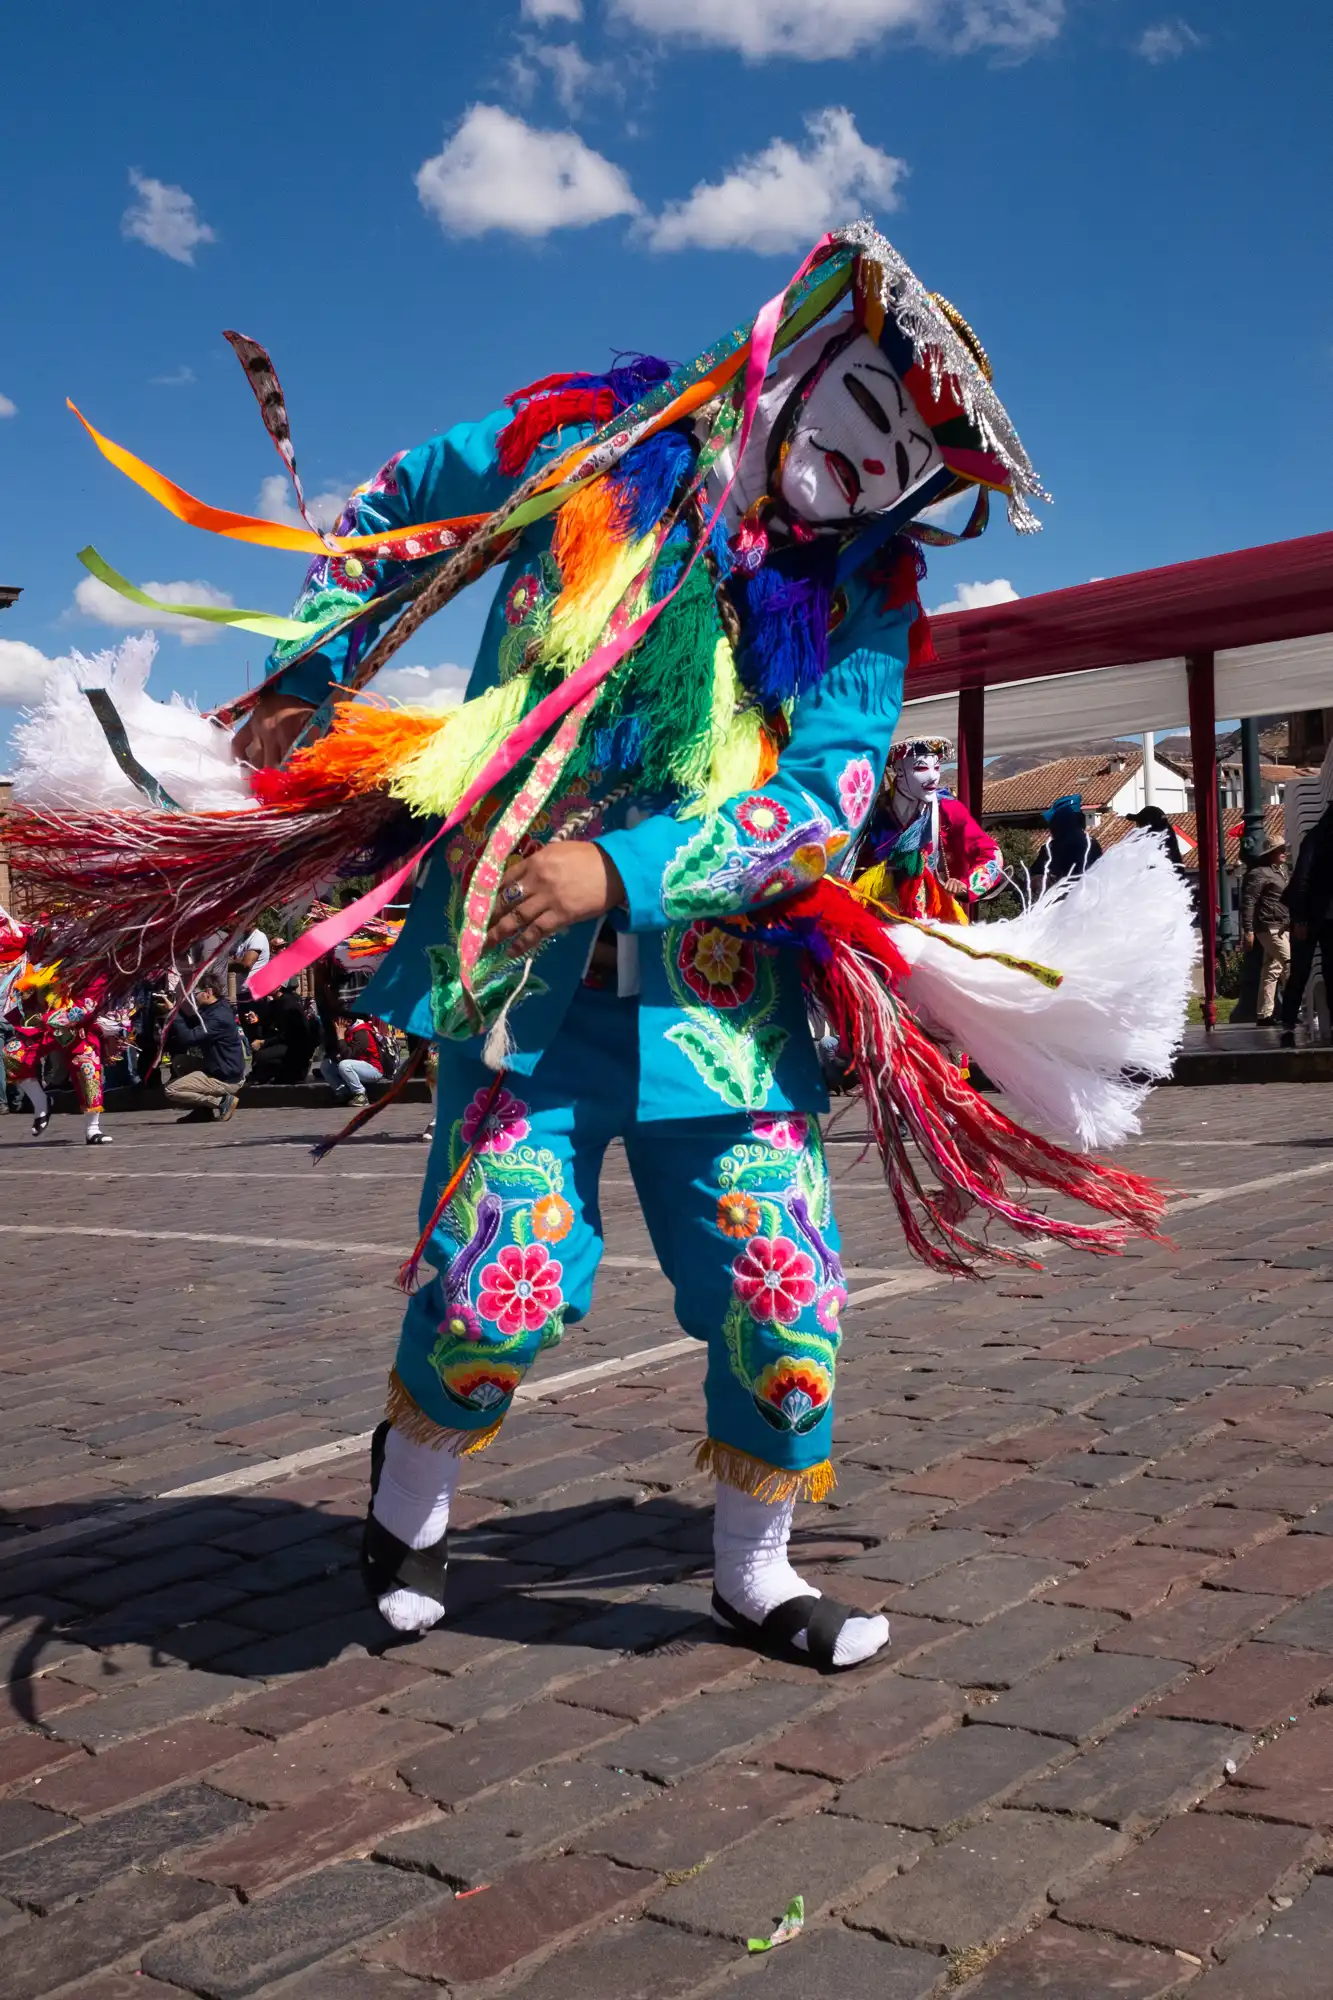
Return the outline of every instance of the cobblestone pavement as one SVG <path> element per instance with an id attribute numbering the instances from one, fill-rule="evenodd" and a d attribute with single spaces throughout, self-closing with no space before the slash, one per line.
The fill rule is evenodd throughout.
<path id="1" fill-rule="evenodd" d="M 397 1316 L 391 1274 L 412 1233 L 423 1112 L 405 1107 L 315 1172 L 303 1146 L 332 1116 L 277 1110 L 179 1131 L 168 1113 L 114 1119 L 115 1153 L 85 1151 L 75 1119 L 58 1117 L 39 1146 L 19 1118 L 0 1118 L 0 1659 L 0 1990 L 8 2000 L 287 1996 L 304 2000 L 422 2000 L 432 1992 L 558 2000 L 671 2000 L 701 1993 L 907 2000 L 958 1990 L 982 2000 L 1328 2000 L 1333 1984 L 1333 1433 L 1333 1115 L 1325 1087 L 1161 1092 L 1131 1161 L 1177 1187 L 1173 1239 L 1112 1263 L 1068 1256 L 976 1285 L 938 1283 L 909 1267 L 870 1162 L 834 1145 L 850 1281 L 837 1496 L 800 1519 L 806 1574 L 894 1624 L 888 1659 L 840 1679 L 763 1663 L 713 1638 L 707 1622 L 707 1487 L 692 1470 L 702 1364 L 674 1325 L 622 1165 L 611 1160 L 604 1194 L 610 1262 L 591 1323 L 572 1332 L 468 1482 L 457 1516 L 449 1623 L 420 1642 L 390 1644 L 354 1573 L 368 1431 L 377 1414 Z M 800 1892 L 806 1932 L 769 1957 L 746 1955 Z"/>

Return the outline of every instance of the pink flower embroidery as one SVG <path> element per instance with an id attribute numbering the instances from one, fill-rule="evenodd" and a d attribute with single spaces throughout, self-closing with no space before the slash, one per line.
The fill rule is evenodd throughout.
<path id="1" fill-rule="evenodd" d="M 736 817 L 741 827 L 755 840 L 763 844 L 769 844 L 779 839 L 788 828 L 790 816 L 786 808 L 777 800 L 762 794 L 755 794 L 743 800 L 736 810 Z"/>
<path id="2" fill-rule="evenodd" d="M 754 1138 L 777 1149 L 799 1151 L 805 1146 L 808 1135 L 808 1122 L 804 1115 L 794 1113 L 759 1114 L 751 1119 L 751 1133 Z"/>
<path id="3" fill-rule="evenodd" d="M 732 1265 L 734 1292 L 758 1322 L 792 1324 L 798 1319 L 802 1310 L 813 1302 L 817 1292 L 813 1260 L 783 1235 L 771 1240 L 756 1235 Z"/>
<path id="4" fill-rule="evenodd" d="M 482 1327 L 477 1313 L 463 1301 L 453 1301 L 448 1304 L 438 1330 L 442 1338 L 451 1341 L 476 1342 L 482 1340 Z"/>
<path id="5" fill-rule="evenodd" d="M 821 1327 L 826 1333 L 836 1336 L 840 1330 L 840 1314 L 847 1301 L 847 1294 L 845 1288 L 837 1286 L 821 1294 L 816 1307 L 816 1316 Z"/>
<path id="6" fill-rule="evenodd" d="M 478 1152 L 508 1153 L 529 1135 L 528 1106 L 504 1088 L 500 1090 L 482 1128 L 483 1115 L 490 1093 L 487 1087 L 478 1090 L 464 1112 L 462 1120 L 462 1138 L 465 1145 L 475 1144 Z"/>
<path id="7" fill-rule="evenodd" d="M 840 775 L 838 782 L 839 801 L 843 817 L 851 827 L 858 828 L 867 815 L 873 802 L 876 788 L 874 770 L 869 758 L 861 757 L 849 761 Z"/>
<path id="8" fill-rule="evenodd" d="M 496 1262 L 484 1268 L 481 1274 L 477 1306 L 482 1318 L 496 1324 L 505 1336 L 539 1331 L 564 1303 L 561 1283 L 563 1268 L 540 1243 L 524 1246 L 509 1244 L 500 1251 Z"/>

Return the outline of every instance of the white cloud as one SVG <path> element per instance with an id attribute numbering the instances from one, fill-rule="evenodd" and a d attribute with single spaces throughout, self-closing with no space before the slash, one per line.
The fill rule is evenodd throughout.
<path id="1" fill-rule="evenodd" d="M 933 608 L 933 615 L 975 609 L 1017 600 L 1020 595 L 1008 579 L 999 578 L 989 581 L 963 582 L 958 585 L 955 597 Z"/>
<path id="2" fill-rule="evenodd" d="M 699 183 L 685 200 L 672 203 L 647 228 L 648 241 L 655 250 L 747 248 L 763 254 L 804 246 L 833 224 L 851 219 L 863 206 L 896 207 L 898 182 L 907 171 L 905 163 L 862 139 L 850 110 L 831 106 L 805 118 L 809 142 L 805 148 L 780 138 L 743 160 L 719 183 Z"/>
<path id="3" fill-rule="evenodd" d="M 522 54 L 512 61 L 511 70 L 517 90 L 525 103 L 533 95 L 543 70 L 549 79 L 557 102 L 567 115 L 575 116 L 586 98 L 595 90 L 615 90 L 620 86 L 615 64 L 592 62 L 586 58 L 576 44 L 545 44 L 525 36 Z"/>
<path id="4" fill-rule="evenodd" d="M 150 612 L 126 599 L 95 577 L 87 576 L 76 585 L 73 605 L 78 614 L 119 630 L 142 630 L 147 626 L 157 631 L 175 631 L 187 647 L 215 642 L 225 628 L 208 622 Z M 146 595 L 162 601 L 231 609 L 235 600 L 228 594 L 199 579 L 167 582 L 147 581 L 138 586 Z"/>
<path id="5" fill-rule="evenodd" d="M 261 482 L 256 509 L 264 519 L 299 528 L 306 526 L 297 508 L 289 477 L 281 472 L 266 476 Z M 307 495 L 307 505 L 314 521 L 321 530 L 332 530 L 346 505 L 348 496 L 339 488 L 330 488 L 313 495 Z"/>
<path id="6" fill-rule="evenodd" d="M 664 36 L 676 36 L 732 49 L 753 60 L 780 55 L 809 60 L 844 58 L 897 33 L 960 54 L 989 49 L 1016 58 L 1059 36 L 1065 15 L 1065 0 L 817 0 L 683 0 L 609 0 L 610 12 L 634 27 Z"/>
<path id="7" fill-rule="evenodd" d="M 21 641 L 0 639 L 0 706 L 26 706 L 40 701 L 50 678 L 63 662 L 48 658 L 36 647 Z"/>
<path id="8" fill-rule="evenodd" d="M 122 233 L 126 238 L 140 241 L 178 262 L 192 266 L 196 245 L 216 241 L 214 230 L 199 218 L 194 199 L 178 186 L 165 183 L 131 169 L 128 177 L 138 196 L 122 215 Z"/>
<path id="9" fill-rule="evenodd" d="M 521 18 L 541 24 L 557 21 L 575 23 L 582 19 L 582 0 L 522 0 Z"/>
<path id="10" fill-rule="evenodd" d="M 417 665 L 385 669 L 376 676 L 373 684 L 374 690 L 400 701 L 442 708 L 455 706 L 463 700 L 470 673 L 468 668 L 453 664 L 444 664 L 433 668 Z"/>
<path id="11" fill-rule="evenodd" d="M 1202 46 L 1205 38 L 1180 17 L 1175 18 L 1147 27 L 1134 45 L 1134 51 L 1151 64 L 1158 65 L 1177 59 L 1189 52 Z"/>
<path id="12" fill-rule="evenodd" d="M 180 387 L 193 385 L 198 381 L 195 372 L 188 364 L 181 364 L 175 370 L 149 378 L 150 386 Z"/>
<path id="13" fill-rule="evenodd" d="M 415 179 L 420 200 L 445 230 L 460 236 L 477 236 L 495 228 L 535 239 L 561 227 L 581 226 L 639 211 L 640 205 L 621 169 L 590 148 L 574 133 L 536 129 L 497 106 L 473 105 L 440 153 L 424 162 Z"/>
<path id="14" fill-rule="evenodd" d="M 0 419 L 16 416 L 18 407 L 13 400 L 4 394 L 0 394 Z"/>

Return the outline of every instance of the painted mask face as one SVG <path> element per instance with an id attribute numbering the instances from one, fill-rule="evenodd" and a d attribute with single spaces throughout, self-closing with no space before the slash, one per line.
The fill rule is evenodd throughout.
<path id="1" fill-rule="evenodd" d="M 814 385 L 793 426 L 780 480 L 781 494 L 791 512 L 809 523 L 829 523 L 881 514 L 922 483 L 942 462 L 939 450 L 903 384 L 878 345 L 863 332 L 832 358 Z"/>
<path id="2" fill-rule="evenodd" d="M 941 778 L 941 759 L 936 753 L 920 751 L 908 755 L 896 762 L 893 768 L 895 793 L 917 805 L 927 803 L 939 789 Z"/>

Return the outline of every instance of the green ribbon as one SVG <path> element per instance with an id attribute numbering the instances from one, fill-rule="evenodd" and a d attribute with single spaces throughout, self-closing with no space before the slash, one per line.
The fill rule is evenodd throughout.
<path id="1" fill-rule="evenodd" d="M 78 553 L 78 559 L 93 576 L 122 597 L 151 611 L 175 617 L 186 617 L 220 625 L 231 626 L 277 641 L 310 641 L 317 636 L 308 622 L 252 610 L 170 603 L 157 600 L 140 590 L 108 565 L 90 544 Z M 349 620 L 341 616 L 325 629 L 330 633 Z M 359 617 L 374 606 L 372 601 L 359 607 L 354 616 Z"/>

